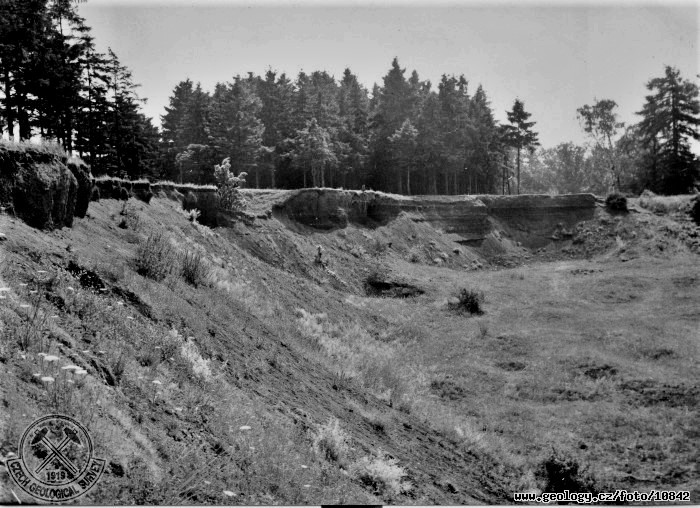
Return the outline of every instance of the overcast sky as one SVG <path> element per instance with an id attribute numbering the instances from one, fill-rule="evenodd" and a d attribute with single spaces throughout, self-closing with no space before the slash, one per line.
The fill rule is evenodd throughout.
<path id="1" fill-rule="evenodd" d="M 90 0 L 79 7 L 102 52 L 110 46 L 132 71 L 141 97 L 149 99 L 143 110 L 159 125 L 173 87 L 187 77 L 211 91 L 217 81 L 229 81 L 235 74 L 264 73 L 269 67 L 295 78 L 299 71 L 326 70 L 338 79 L 348 66 L 368 89 L 383 79 L 395 55 L 409 76 L 413 69 L 436 86 L 442 74 L 464 74 L 473 92 L 482 83 L 500 121 L 505 121 L 505 112 L 518 96 L 532 115 L 543 146 L 550 147 L 562 142 L 583 140 L 575 109 L 600 97 L 616 100 L 623 121 L 637 122 L 634 112 L 641 109 L 646 91 L 645 84 L 650 78 L 663 75 L 665 65 L 676 66 L 684 78 L 698 80 L 698 3 L 578 3 L 559 2 L 539 3 L 412 2 L 393 0 L 336 3 L 328 0 L 296 2 L 258 1 L 254 4 L 228 0 Z"/>

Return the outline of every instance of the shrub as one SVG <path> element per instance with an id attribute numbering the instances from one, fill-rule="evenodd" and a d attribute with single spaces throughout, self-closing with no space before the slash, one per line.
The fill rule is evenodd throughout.
<path id="1" fill-rule="evenodd" d="M 605 202 L 607 208 L 612 211 L 621 212 L 628 212 L 627 204 L 627 200 L 625 196 L 619 193 L 612 193 L 607 196 Z"/>
<path id="2" fill-rule="evenodd" d="M 195 287 L 202 285 L 206 285 L 209 281 L 211 271 L 207 263 L 199 252 L 188 250 L 181 255 L 180 261 L 181 275 L 187 283 Z"/>
<path id="3" fill-rule="evenodd" d="M 125 201 L 126 201 L 130 198 L 130 194 L 129 190 L 123 187 L 120 187 L 119 194 L 119 199 Z"/>
<path id="4" fill-rule="evenodd" d="M 100 200 L 100 191 L 98 187 L 96 186 L 95 185 L 92 189 L 91 196 L 91 201 L 99 202 Z"/>
<path id="5" fill-rule="evenodd" d="M 173 249 L 168 240 L 162 233 L 158 232 L 151 234 L 146 240 L 141 242 L 137 250 L 136 260 L 136 272 L 157 281 L 162 280 L 171 273 L 176 258 Z"/>
<path id="6" fill-rule="evenodd" d="M 458 296 L 458 302 L 449 305 L 454 309 L 461 311 L 465 311 L 471 314 L 481 315 L 483 312 L 481 306 L 484 300 L 484 296 L 483 292 L 475 291 L 462 288 Z"/>
<path id="7" fill-rule="evenodd" d="M 242 172 L 236 177 L 230 171 L 230 157 L 223 160 L 221 165 L 216 165 L 214 173 L 219 191 L 220 207 L 225 210 L 232 212 L 237 212 L 241 211 L 245 203 L 238 190 L 241 185 L 245 184 L 245 179 L 248 173 Z"/>
<path id="8" fill-rule="evenodd" d="M 573 492 L 584 492 L 597 493 L 598 491 L 594 478 L 574 459 L 553 451 L 551 455 L 541 463 L 536 475 L 545 482 L 542 491 L 547 493 L 568 491 Z"/>
<path id="9" fill-rule="evenodd" d="M 326 424 L 320 427 L 313 441 L 314 450 L 324 459 L 330 462 L 336 462 L 341 465 L 345 464 L 349 452 L 348 437 L 346 433 L 341 429 L 337 418 L 331 418 Z"/>
<path id="10" fill-rule="evenodd" d="M 401 480 L 407 476 L 405 469 L 399 466 L 397 460 L 392 458 L 372 457 L 365 456 L 350 466 L 350 473 L 364 484 L 372 488 L 376 495 L 387 495 L 394 497 L 404 492 L 410 491 L 412 487 L 410 483 Z"/>

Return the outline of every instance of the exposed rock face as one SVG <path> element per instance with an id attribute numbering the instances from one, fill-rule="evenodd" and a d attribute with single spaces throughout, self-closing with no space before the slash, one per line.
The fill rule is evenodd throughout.
<path id="1" fill-rule="evenodd" d="M 465 243 L 479 243 L 493 230 L 495 219 L 501 229 L 506 229 L 512 238 L 528 247 L 538 247 L 551 241 L 555 231 L 566 231 L 579 222 L 593 217 L 596 199 L 590 194 L 550 196 L 545 195 L 497 196 L 407 196 L 389 195 L 381 193 L 324 189 L 302 189 L 291 193 L 286 199 L 274 205 L 273 212 L 278 218 L 291 220 L 321 230 L 344 228 L 350 222 L 372 227 L 383 225 L 405 212 L 415 223 L 425 221 L 447 233 L 453 233 L 462 237 Z"/>
<path id="2" fill-rule="evenodd" d="M 593 219 L 595 207 L 595 197 L 591 194 L 573 194 L 564 195 L 479 196 L 480 200 L 486 204 L 489 216 L 496 218 L 501 224 L 508 228 L 509 232 L 513 238 L 529 248 L 538 248 L 557 238 L 552 235 L 557 231 L 571 230 L 578 222 Z"/>
<path id="3" fill-rule="evenodd" d="M 0 145 L 0 200 L 4 206 L 11 208 L 16 215 L 32 226 L 48 230 L 72 225 L 78 197 L 80 193 L 78 180 L 67 166 L 67 157 L 49 152 L 42 148 L 29 145 Z M 84 205 L 81 201 L 81 210 Z"/>
<path id="4" fill-rule="evenodd" d="M 283 202 L 276 204 L 273 210 L 275 214 L 318 229 L 330 229 L 343 228 L 350 222 L 375 227 L 387 224 L 401 213 L 409 213 L 415 222 L 428 221 L 448 232 L 458 233 L 468 238 L 481 238 L 488 228 L 486 206 L 473 196 L 424 196 L 408 197 L 371 192 L 319 189 L 303 189 L 295 192 Z"/>

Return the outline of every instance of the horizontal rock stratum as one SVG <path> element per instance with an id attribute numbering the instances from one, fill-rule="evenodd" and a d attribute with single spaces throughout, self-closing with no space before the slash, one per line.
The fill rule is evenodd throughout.
<path id="1" fill-rule="evenodd" d="M 498 221 L 500 227 L 508 229 L 513 238 L 529 247 L 536 247 L 549 243 L 553 231 L 557 228 L 564 230 L 572 228 L 576 223 L 593 218 L 596 200 L 592 194 L 499 196 L 493 195 L 429 196 L 409 196 L 391 195 L 372 191 L 368 192 L 330 189 L 303 189 L 280 194 L 279 200 L 273 204 L 273 212 L 276 217 L 293 221 L 320 230 L 329 230 L 346 227 L 348 222 L 373 227 L 385 225 L 402 213 L 406 213 L 416 222 L 426 221 L 445 232 L 459 235 L 465 243 L 482 241 L 494 227 L 494 220 Z"/>

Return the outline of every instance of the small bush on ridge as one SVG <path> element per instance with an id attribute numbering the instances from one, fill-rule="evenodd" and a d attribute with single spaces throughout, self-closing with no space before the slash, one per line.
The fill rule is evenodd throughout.
<path id="1" fill-rule="evenodd" d="M 216 165 L 214 173 L 219 191 L 220 203 L 221 208 L 233 212 L 241 211 L 245 203 L 238 189 L 241 185 L 245 184 L 245 179 L 248 173 L 242 172 L 236 177 L 230 170 L 230 158 L 225 158 L 220 165 Z"/>

